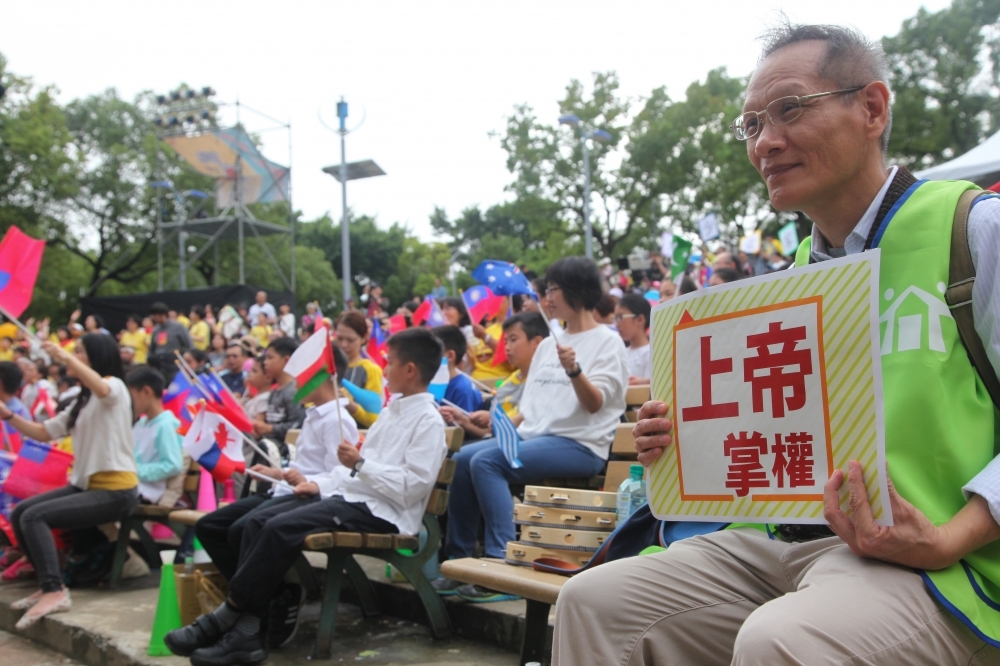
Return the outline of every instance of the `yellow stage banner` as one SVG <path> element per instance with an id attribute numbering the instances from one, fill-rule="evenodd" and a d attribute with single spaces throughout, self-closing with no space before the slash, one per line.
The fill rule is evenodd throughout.
<path id="1" fill-rule="evenodd" d="M 877 294 L 880 252 L 874 251 L 701 290 L 656 306 L 651 316 L 652 398 L 668 403 L 674 426 L 674 443 L 649 470 L 648 501 L 656 517 L 667 520 L 823 524 L 823 487 L 835 469 L 847 470 L 849 460 L 858 460 L 863 469 L 873 514 L 879 525 L 893 524 L 887 496 Z M 841 489 L 841 503 L 846 511 L 846 482 Z"/>

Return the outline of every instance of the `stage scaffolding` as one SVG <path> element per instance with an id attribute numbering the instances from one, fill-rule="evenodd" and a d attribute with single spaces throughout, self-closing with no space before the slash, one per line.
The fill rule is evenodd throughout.
<path id="1" fill-rule="evenodd" d="M 213 195 L 198 191 L 177 192 L 163 177 L 152 184 L 157 190 L 157 217 L 156 222 L 158 290 L 187 289 L 190 269 L 210 251 L 214 251 L 213 286 L 219 286 L 220 274 L 219 240 L 236 240 L 239 266 L 238 283 L 245 284 L 262 266 L 246 267 L 245 246 L 249 238 L 254 238 L 286 289 L 295 294 L 295 219 L 291 195 L 290 168 L 269 161 L 260 153 L 239 121 L 240 108 L 245 109 L 280 125 L 259 131 L 283 130 L 288 132 L 289 165 L 291 161 L 291 126 L 236 102 L 237 125 L 222 129 L 210 125 L 215 121 L 205 110 L 169 108 L 158 122 L 158 139 L 169 145 L 195 170 L 214 179 L 215 186 Z M 288 203 L 288 227 L 258 219 L 247 204 L 278 202 Z M 289 274 L 281 269 L 267 236 L 289 236 Z M 163 255 L 174 247 L 178 257 L 178 272 L 165 281 Z M 171 195 L 177 203 L 173 219 L 164 219 L 164 199 Z M 192 239 L 202 240 L 200 247 L 188 246 Z M 162 157 L 158 150 L 157 167 L 161 174 Z M 195 273 L 205 285 L 209 286 L 200 273 Z"/>

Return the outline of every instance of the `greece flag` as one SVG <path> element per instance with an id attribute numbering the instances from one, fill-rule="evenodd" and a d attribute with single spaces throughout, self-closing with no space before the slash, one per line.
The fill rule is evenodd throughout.
<path id="1" fill-rule="evenodd" d="M 516 428 L 497 400 L 491 408 L 491 417 L 493 433 L 503 454 L 512 468 L 517 469 L 523 466 L 518 458 L 519 452 L 520 438 Z"/>

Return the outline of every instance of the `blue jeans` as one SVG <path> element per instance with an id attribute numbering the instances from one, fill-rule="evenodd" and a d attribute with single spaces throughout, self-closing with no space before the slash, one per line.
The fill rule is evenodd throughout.
<path id="1" fill-rule="evenodd" d="M 569 477 L 591 477 L 601 472 L 606 462 L 578 442 L 562 437 L 547 435 L 520 442 L 519 459 L 524 466 L 515 470 L 508 463 L 494 438 L 464 446 L 453 458 L 458 462 L 455 476 L 451 485 L 448 508 L 447 543 L 449 557 L 473 557 L 479 517 L 483 516 L 485 524 L 485 556 L 499 559 L 505 556 L 507 542 L 516 538 L 513 520 L 513 502 L 508 484 L 531 484 L 552 476 Z"/>

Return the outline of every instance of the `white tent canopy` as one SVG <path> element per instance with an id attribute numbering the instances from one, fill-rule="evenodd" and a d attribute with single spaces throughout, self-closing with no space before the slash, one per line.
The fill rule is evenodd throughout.
<path id="1" fill-rule="evenodd" d="M 916 177 L 920 179 L 941 180 L 966 180 L 973 181 L 985 187 L 990 186 L 1000 180 L 1000 131 L 985 141 L 961 156 L 949 161 L 915 173 Z"/>

